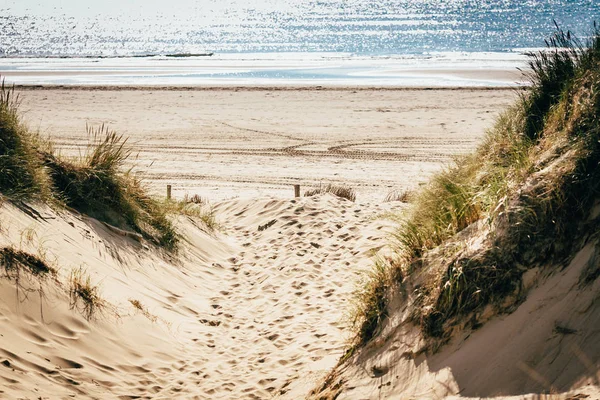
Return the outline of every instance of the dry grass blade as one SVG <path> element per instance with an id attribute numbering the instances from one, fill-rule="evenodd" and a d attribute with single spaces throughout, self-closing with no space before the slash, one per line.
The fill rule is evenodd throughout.
<path id="1" fill-rule="evenodd" d="M 186 194 L 183 199 L 184 203 L 190 203 L 202 205 L 203 204 L 209 204 L 208 200 L 204 198 L 197 194 L 190 196 Z"/>
<path id="2" fill-rule="evenodd" d="M 330 193 L 338 197 L 344 198 L 353 202 L 356 200 L 356 196 L 355 191 L 351 188 L 346 186 L 342 186 L 338 185 L 329 184 L 324 186 L 320 185 L 319 187 L 309 190 L 305 192 L 304 196 L 307 197 L 313 196 L 319 194 Z"/>
<path id="3" fill-rule="evenodd" d="M 87 154 L 84 161 L 86 165 L 97 170 L 116 172 L 131 155 L 132 151 L 130 147 L 126 146 L 128 140 L 114 131 L 109 130 L 103 123 L 100 127 L 94 128 L 86 125 L 86 130 L 90 139 Z"/>
<path id="4" fill-rule="evenodd" d="M 17 250 L 12 247 L 5 247 L 0 249 L 0 265 L 3 265 L 7 274 L 9 275 L 16 272 L 22 268 L 26 268 L 31 273 L 35 275 L 43 275 L 47 274 L 56 275 L 57 271 L 37 256 L 28 253 L 20 250 Z"/>
<path id="5" fill-rule="evenodd" d="M 148 310 L 139 300 L 135 299 L 129 299 L 129 301 L 135 309 L 136 309 L 141 312 L 144 316 L 150 320 L 150 321 L 155 322 L 159 319 L 156 315 L 151 314 Z"/>
<path id="6" fill-rule="evenodd" d="M 385 196 L 384 202 L 396 202 L 409 203 L 412 199 L 414 195 L 415 194 L 411 191 L 407 189 L 403 190 L 394 190 L 390 191 L 386 197 Z"/>
<path id="7" fill-rule="evenodd" d="M 105 305 L 99 294 L 99 287 L 91 284 L 91 280 L 90 276 L 86 274 L 82 267 L 72 271 L 69 282 L 69 293 L 71 301 L 71 308 L 79 308 L 87 320 L 91 319 L 95 312 L 102 308 Z"/>

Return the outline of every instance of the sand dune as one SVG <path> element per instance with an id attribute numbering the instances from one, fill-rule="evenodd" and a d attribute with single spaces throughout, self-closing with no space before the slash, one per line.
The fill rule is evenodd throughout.
<path id="1" fill-rule="evenodd" d="M 393 399 L 491 398 L 514 399 L 600 399 L 600 377 L 598 367 L 600 312 L 598 298 L 600 284 L 598 280 L 589 286 L 582 284 L 581 278 L 589 267 L 597 262 L 598 242 L 594 241 L 585 246 L 560 273 L 551 274 L 552 268 L 537 268 L 528 272 L 521 295 L 527 298 L 512 313 L 491 318 L 478 330 L 457 328 L 457 336 L 436 354 L 423 354 L 419 352 L 424 342 L 418 328 L 410 322 L 405 310 L 399 310 L 391 316 L 392 320 L 378 339 L 372 343 L 357 357 L 341 369 L 336 379 L 349 383 L 338 399 L 388 398 Z"/>

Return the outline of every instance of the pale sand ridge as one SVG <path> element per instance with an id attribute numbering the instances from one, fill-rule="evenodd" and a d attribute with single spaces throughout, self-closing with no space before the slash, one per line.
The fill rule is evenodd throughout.
<path id="1" fill-rule="evenodd" d="M 494 316 L 490 309 L 488 320 L 479 330 L 457 329 L 456 337 L 434 354 L 424 354 L 419 352 L 424 342 L 418 328 L 409 321 L 407 308 L 399 308 L 389 316 L 393 322 L 385 328 L 380 338 L 367 345 L 362 354 L 343 367 L 336 378 L 348 383 L 346 390 L 339 395 L 337 399 L 475 399 L 570 400 L 582 399 L 595 400 L 600 398 L 600 376 L 597 357 L 600 332 L 600 306 L 599 297 L 600 281 L 596 280 L 588 286 L 582 284 L 581 277 L 586 268 L 597 263 L 599 241 L 595 240 L 580 250 L 571 262 L 553 275 L 543 266 L 529 270 L 525 278 L 523 290 L 526 300 L 514 308 L 513 313 Z"/>

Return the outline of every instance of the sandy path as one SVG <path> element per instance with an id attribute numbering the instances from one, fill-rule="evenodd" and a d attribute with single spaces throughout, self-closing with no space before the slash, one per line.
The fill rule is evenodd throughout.
<path id="1" fill-rule="evenodd" d="M 222 88 L 216 89 L 176 90 L 145 89 L 97 90 L 35 89 L 22 91 L 22 109 L 29 124 L 52 137 L 65 154 L 78 154 L 86 141 L 85 126 L 104 123 L 128 137 L 139 153 L 136 163 L 153 190 L 163 194 L 165 184 L 173 184 L 175 196 L 198 193 L 214 200 L 272 194 L 288 196 L 294 183 L 309 187 L 324 182 L 345 183 L 357 189 L 360 198 L 381 201 L 392 188 L 411 188 L 422 182 L 455 154 L 468 152 L 473 149 L 499 112 L 514 100 L 516 93 L 512 90 L 424 90 L 326 89 L 283 90 Z"/>
<path id="2" fill-rule="evenodd" d="M 314 385 L 337 361 L 343 353 L 349 333 L 348 313 L 352 291 L 371 262 L 372 253 L 384 245 L 392 224 L 388 221 L 375 219 L 385 211 L 402 205 L 389 203 L 382 207 L 350 202 L 327 195 L 294 200 L 260 199 L 252 202 L 232 200 L 219 204 L 215 210 L 222 219 L 229 221 L 224 232 L 239 245 L 239 251 L 222 264 L 215 265 L 223 282 L 209 297 L 215 315 L 201 323 L 215 327 L 202 338 L 196 330 L 194 341 L 203 344 L 197 347 L 197 357 L 208 359 L 205 370 L 212 371 L 201 389 L 213 398 L 269 398 L 274 395 L 285 395 L 291 386 Z"/>
<path id="3" fill-rule="evenodd" d="M 48 399 L 79 398 L 112 399 L 117 398 L 264 399 L 280 396 L 295 399 L 307 392 L 334 366 L 341 355 L 349 333 L 347 317 L 349 300 L 362 272 L 371 265 L 373 254 L 384 245 L 392 222 L 375 218 L 385 212 L 403 207 L 399 202 L 373 205 L 326 196 L 295 199 L 233 199 L 217 204 L 214 209 L 222 222 L 222 233 L 206 233 L 201 226 L 183 217 L 178 224 L 186 238 L 179 255 L 172 257 L 144 247 L 139 243 L 110 233 L 100 222 L 66 213 L 58 214 L 45 206 L 35 206 L 47 219 L 36 219 L 7 204 L 0 208 L 3 229 L 0 233 L 0 246 L 12 245 L 38 255 L 41 247 L 45 258 L 54 262 L 64 283 L 72 268 L 84 267 L 109 306 L 89 322 L 73 307 L 63 289 L 48 281 L 44 284 L 23 275 L 20 294 L 14 280 L 8 280 L 1 269 L 0 290 L 0 398 Z M 150 321 L 129 303 L 129 299 L 139 300 L 150 313 Z"/>

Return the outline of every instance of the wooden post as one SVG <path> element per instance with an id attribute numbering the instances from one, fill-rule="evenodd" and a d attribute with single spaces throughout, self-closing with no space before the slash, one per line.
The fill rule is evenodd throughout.
<path id="1" fill-rule="evenodd" d="M 167 185 L 167 200 L 170 200 L 171 198 L 171 193 L 172 187 L 171 185 Z"/>
<path id="2" fill-rule="evenodd" d="M 294 187 L 294 196 L 296 197 L 300 197 L 300 186 L 299 184 L 295 184 Z"/>

